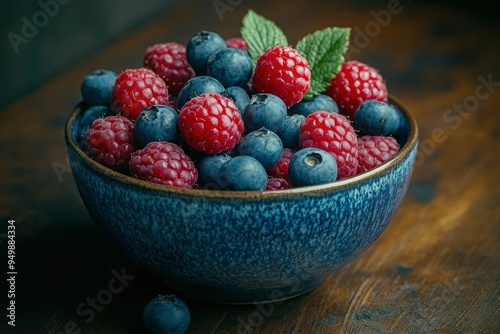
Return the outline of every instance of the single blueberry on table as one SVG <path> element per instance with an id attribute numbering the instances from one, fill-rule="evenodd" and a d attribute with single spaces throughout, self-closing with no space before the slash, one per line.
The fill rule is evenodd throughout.
<path id="1" fill-rule="evenodd" d="M 219 187 L 217 184 L 217 177 L 221 168 L 223 164 L 232 158 L 229 154 L 223 153 L 219 154 L 213 155 L 208 155 L 201 159 L 198 166 L 198 183 L 202 186 L 209 189 L 218 189 Z"/>
<path id="2" fill-rule="evenodd" d="M 355 112 L 353 125 L 355 129 L 359 131 L 361 135 L 387 136 L 396 134 L 397 133 L 401 123 L 401 117 L 398 111 L 392 106 L 385 102 L 374 100 L 369 100 L 362 103 Z"/>
<path id="3" fill-rule="evenodd" d="M 226 87 L 235 86 L 245 86 L 252 76 L 253 70 L 253 62 L 247 51 L 245 50 L 233 48 L 224 48 L 226 49 L 221 49 L 213 53 L 207 61 L 207 75 L 214 77 Z"/>
<path id="4" fill-rule="evenodd" d="M 156 141 L 164 141 L 171 142 L 176 138 L 178 131 L 177 125 L 178 121 L 178 114 L 176 110 L 168 106 L 160 105 L 155 105 L 142 110 L 135 123 L 133 131 L 135 138 L 140 147 L 145 147 L 149 142 Z"/>
<path id="5" fill-rule="evenodd" d="M 217 183 L 220 189 L 226 190 L 247 191 L 263 191 L 267 184 L 267 174 L 265 169 L 260 162 L 251 156 L 244 155 L 240 155 L 232 158 L 222 165 L 217 176 Z"/>
<path id="6" fill-rule="evenodd" d="M 315 148 L 305 148 L 297 151 L 292 158 L 289 165 L 289 177 L 293 187 L 305 186 L 321 184 L 335 181 L 337 178 L 338 170 L 335 158 L 329 153 L 321 149 Z"/>
<path id="7" fill-rule="evenodd" d="M 276 134 L 281 138 L 284 147 L 292 149 L 298 149 L 299 145 L 298 142 L 298 138 L 300 130 L 300 126 L 301 122 L 305 119 L 305 116 L 297 114 L 293 114 L 295 115 L 290 115 L 286 117 L 285 125 L 281 131 Z"/>
<path id="8" fill-rule="evenodd" d="M 319 94 L 309 99 L 303 100 L 296 104 L 291 106 L 289 109 L 289 115 L 296 114 L 302 115 L 306 117 L 310 114 L 316 111 L 320 110 L 339 113 L 339 108 L 337 104 L 331 97 L 324 94 Z"/>
<path id="9" fill-rule="evenodd" d="M 177 97 L 176 104 L 177 108 L 180 109 L 183 107 L 186 102 L 195 97 L 205 93 L 210 93 L 225 94 L 225 89 L 223 85 L 216 79 L 212 77 L 208 76 L 196 76 L 187 81 L 180 91 Z"/>
<path id="10" fill-rule="evenodd" d="M 214 52 L 227 47 L 224 39 L 217 33 L 203 30 L 195 34 L 188 42 L 186 46 L 186 57 L 188 62 L 193 68 L 197 76 L 206 75 L 207 71 L 207 63 L 209 58 Z"/>
<path id="11" fill-rule="evenodd" d="M 190 322 L 190 313 L 186 304 L 174 295 L 159 295 L 159 296 L 150 301 L 145 307 L 143 313 L 143 324 L 150 333 L 159 334 L 184 334 L 188 327 Z"/>
<path id="12" fill-rule="evenodd" d="M 283 145 L 281 140 L 276 133 L 264 128 L 253 131 L 244 136 L 237 148 L 240 155 L 246 155 L 251 156 L 258 160 L 266 169 L 272 167 L 278 163 L 283 153 Z"/>
<path id="13" fill-rule="evenodd" d="M 250 130 L 256 130 L 264 127 L 276 133 L 282 130 L 285 125 L 287 114 L 287 108 L 285 102 L 276 95 L 268 93 L 258 93 L 253 95 L 248 105 L 246 106 L 243 117 L 246 127 Z"/>
<path id="14" fill-rule="evenodd" d="M 118 74 L 112 71 L 103 69 L 99 69 L 85 76 L 81 84 L 80 91 L 84 102 L 89 106 L 101 105 L 105 106 L 109 105 L 110 96 L 112 93 L 115 82 Z"/>
<path id="15" fill-rule="evenodd" d="M 225 89 L 227 96 L 233 100 L 237 107 L 240 112 L 240 113 L 243 118 L 244 112 L 244 111 L 246 107 L 250 101 L 250 97 L 244 88 L 237 86 L 226 87 Z"/>

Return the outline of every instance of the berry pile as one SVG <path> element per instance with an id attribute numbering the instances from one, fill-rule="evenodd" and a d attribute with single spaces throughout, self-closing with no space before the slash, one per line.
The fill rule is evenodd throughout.
<path id="1" fill-rule="evenodd" d="M 81 92 L 85 112 L 78 131 L 82 136 L 81 146 L 92 159 L 114 170 L 143 180 L 174 187 L 251 191 L 278 190 L 324 183 L 349 178 L 372 169 L 392 159 L 401 147 L 395 139 L 402 125 L 402 114 L 389 102 L 386 84 L 377 70 L 357 60 L 344 60 L 349 38 L 349 28 L 327 28 L 306 36 L 292 48 L 281 30 L 271 22 L 250 10 L 244 19 L 240 37 L 224 38 L 213 31 L 200 31 L 184 44 L 173 42 L 156 44 L 146 49 L 142 67 L 122 70 L 119 74 L 109 70 L 96 70 L 82 79 Z M 267 30 L 257 29 L 265 23 Z"/>

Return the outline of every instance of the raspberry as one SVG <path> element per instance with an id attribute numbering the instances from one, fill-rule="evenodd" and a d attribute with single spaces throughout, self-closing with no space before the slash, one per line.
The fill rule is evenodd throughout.
<path id="1" fill-rule="evenodd" d="M 229 48 L 236 48 L 240 49 L 247 50 L 247 44 L 245 40 L 243 38 L 239 37 L 233 37 L 235 38 L 230 38 L 225 40 L 226 46 Z"/>
<path id="2" fill-rule="evenodd" d="M 269 177 L 267 183 L 265 190 L 279 190 L 290 189 L 291 187 L 291 185 L 284 179 L 276 177 Z"/>
<path id="3" fill-rule="evenodd" d="M 374 136 L 366 135 L 358 138 L 358 158 L 359 164 L 357 169 L 357 173 L 361 173 L 374 168 L 393 158 L 399 150 L 399 145 L 395 138 L 388 136 Z"/>
<path id="4" fill-rule="evenodd" d="M 84 150 L 90 157 L 101 164 L 119 172 L 126 173 L 128 170 L 128 164 L 131 155 L 136 149 L 136 143 L 133 134 L 133 129 L 134 125 L 132 121 L 125 117 L 116 115 L 96 119 L 92 124 L 90 129 L 86 132 L 84 140 Z"/>
<path id="5" fill-rule="evenodd" d="M 217 93 L 205 93 L 193 98 L 184 104 L 179 114 L 178 126 L 188 145 L 198 151 L 202 151 L 208 154 L 216 154 L 233 149 L 240 140 L 244 129 L 244 124 L 241 115 L 233 101 L 229 98 Z"/>
<path id="6" fill-rule="evenodd" d="M 144 60 L 145 66 L 151 69 L 164 80 L 170 93 L 177 95 L 186 82 L 190 79 L 195 76 L 194 70 L 187 61 L 186 54 L 186 50 L 185 46 L 174 42 L 169 43 L 162 43 L 156 44 L 147 48 Z"/>
<path id="7" fill-rule="evenodd" d="M 307 59 L 301 55 L 298 51 L 288 46 L 275 46 L 262 53 L 257 61 L 252 81 L 258 92 L 270 93 L 279 96 L 285 103 L 289 107 L 301 101 L 311 84 L 311 73 L 308 64 Z"/>
<path id="8" fill-rule="evenodd" d="M 365 64 L 358 61 L 348 61 L 343 63 L 339 72 L 330 82 L 329 86 L 326 90 L 326 94 L 333 98 L 338 105 L 341 113 L 347 116 L 352 120 L 357 109 L 364 101 L 371 100 L 377 100 L 383 102 L 387 100 L 387 87 L 380 73 L 375 69 Z"/>
<path id="9" fill-rule="evenodd" d="M 288 173 L 288 170 L 290 162 L 295 152 L 296 151 L 289 148 L 284 148 L 282 155 L 280 159 L 277 164 L 267 170 L 268 174 L 273 177 L 280 178 L 282 178 L 289 182 L 290 181 Z"/>
<path id="10" fill-rule="evenodd" d="M 308 116 L 301 124 L 299 135 L 299 144 L 302 148 L 311 147 L 321 148 L 334 156 L 337 163 L 338 171 L 338 179 L 345 178 L 355 175 L 357 171 L 358 162 L 357 137 L 353 127 L 347 118 L 341 114 L 324 111 L 316 111 Z"/>
<path id="11" fill-rule="evenodd" d="M 183 151 L 181 147 L 173 143 L 162 141 L 149 142 L 144 148 L 133 153 L 129 163 L 130 170 L 132 175 L 140 179 L 155 183 L 182 188 L 192 188 L 196 181 L 198 176 L 198 172 L 191 158 Z"/>
<path id="12" fill-rule="evenodd" d="M 128 69 L 119 74 L 114 85 L 110 100 L 111 108 L 115 113 L 120 114 L 132 120 L 136 120 L 143 108 L 148 108 L 154 105 L 169 105 L 169 99 L 168 89 L 164 81 L 156 74 L 152 70 L 145 68 L 140 68 L 136 69 Z"/>

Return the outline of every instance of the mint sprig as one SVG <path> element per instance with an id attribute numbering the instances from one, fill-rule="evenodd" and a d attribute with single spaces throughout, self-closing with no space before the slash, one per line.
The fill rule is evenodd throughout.
<path id="1" fill-rule="evenodd" d="M 330 81 L 340 70 L 342 64 L 345 60 L 344 56 L 349 46 L 350 28 L 330 27 L 305 36 L 298 42 L 295 48 L 299 53 L 307 59 L 311 72 L 311 86 L 303 99 L 309 99 L 325 91 L 328 86 Z M 256 13 L 250 9 L 243 19 L 240 32 L 242 37 L 246 42 L 249 53 L 255 64 L 260 55 L 272 46 L 281 45 L 288 45 L 287 38 L 281 29 L 273 22 Z"/>
<path id="2" fill-rule="evenodd" d="M 273 22 L 256 13 L 250 9 L 243 19 L 242 26 L 240 31 L 242 38 L 246 41 L 249 54 L 254 62 L 255 63 L 261 54 L 272 46 L 281 45 L 289 45 L 286 37 L 282 30 Z"/>
<path id="3" fill-rule="evenodd" d="M 344 61 L 344 55 L 347 50 L 349 43 L 350 28 L 329 27 L 315 32 L 304 37 L 297 43 L 296 48 L 308 61 L 311 71 L 311 86 L 303 99 L 308 99 L 325 91 L 328 86 L 330 81 L 340 70 L 341 66 Z"/>

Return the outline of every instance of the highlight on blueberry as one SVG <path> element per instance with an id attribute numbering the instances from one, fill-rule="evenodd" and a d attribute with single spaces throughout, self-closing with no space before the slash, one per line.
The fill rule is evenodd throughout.
<path id="1" fill-rule="evenodd" d="M 337 178 L 337 164 L 333 156 L 329 153 L 321 149 L 315 148 L 305 148 L 296 152 L 291 159 L 289 167 L 289 177 L 293 187 L 305 186 L 321 184 L 335 181 Z"/>
<path id="2" fill-rule="evenodd" d="M 159 295 L 147 303 L 143 311 L 143 324 L 150 333 L 157 334 L 183 334 L 187 329 L 191 319 L 189 310 L 186 304 L 181 300 L 172 294 L 173 295 Z"/>

